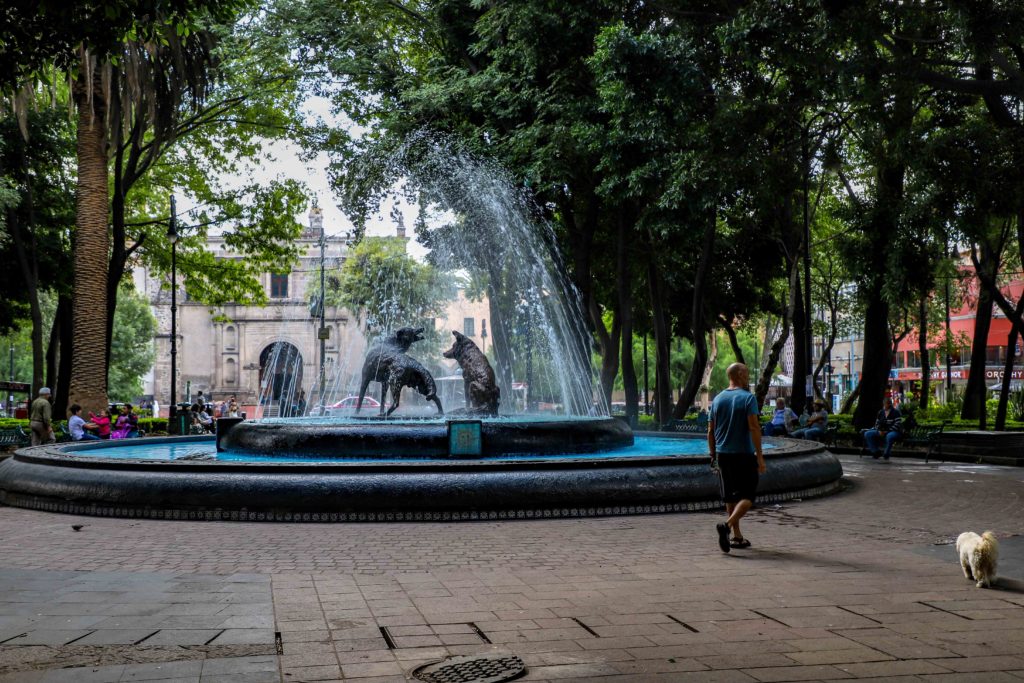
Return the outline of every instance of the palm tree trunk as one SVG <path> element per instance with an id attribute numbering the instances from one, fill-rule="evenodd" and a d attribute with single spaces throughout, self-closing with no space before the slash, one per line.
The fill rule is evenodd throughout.
<path id="1" fill-rule="evenodd" d="M 98 72 L 93 66 L 91 57 L 84 54 L 75 92 L 78 115 L 77 144 L 78 176 L 76 198 L 76 226 L 74 242 L 74 263 L 73 337 L 75 345 L 70 378 L 69 402 L 81 404 L 85 410 L 98 410 L 107 406 L 107 353 L 109 344 L 106 322 L 107 289 L 109 254 L 108 212 L 109 208 L 105 121 L 106 106 Z"/>

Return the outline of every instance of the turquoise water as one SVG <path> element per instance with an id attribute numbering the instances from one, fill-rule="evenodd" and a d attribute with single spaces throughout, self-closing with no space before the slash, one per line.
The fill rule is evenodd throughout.
<path id="1" fill-rule="evenodd" d="M 213 441 L 148 444 L 143 441 L 118 444 L 110 447 L 72 448 L 67 451 L 78 457 L 130 460 L 165 461 L 178 460 L 214 460 L 226 462 L 252 462 L 265 463 L 298 462 L 306 463 L 321 462 L 396 462 L 395 458 L 345 458 L 341 453 L 338 458 L 324 459 L 312 458 L 294 454 L 283 453 L 270 456 L 242 453 L 217 453 Z M 702 438 L 674 438 L 643 436 L 636 436 L 634 446 L 586 454 L 552 454 L 546 455 L 520 454 L 486 457 L 482 460 L 507 461 L 543 460 L 551 458 L 568 459 L 592 459 L 664 456 L 691 457 L 706 455 L 706 441 Z M 409 453 L 400 460 L 448 462 L 448 460 L 418 456 L 414 453 Z M 772 448 L 771 444 L 765 443 L 765 449 Z"/>

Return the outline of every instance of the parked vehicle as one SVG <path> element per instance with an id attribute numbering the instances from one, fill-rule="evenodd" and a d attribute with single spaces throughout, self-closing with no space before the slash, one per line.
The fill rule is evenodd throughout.
<path id="1" fill-rule="evenodd" d="M 355 414 L 359 396 L 351 395 L 335 403 L 327 406 L 326 414 L 333 416 L 350 415 Z M 372 397 L 366 396 L 363 401 L 362 411 L 372 415 L 380 409 L 380 402 Z"/>

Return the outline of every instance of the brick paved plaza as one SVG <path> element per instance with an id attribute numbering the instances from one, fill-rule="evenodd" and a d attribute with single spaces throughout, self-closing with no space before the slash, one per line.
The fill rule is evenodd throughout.
<path id="1" fill-rule="evenodd" d="M 846 679 L 917 681 L 1024 681 L 1024 469 L 898 461 L 891 464 L 843 457 L 850 488 L 837 496 L 757 509 L 743 523 L 754 548 L 725 555 L 717 549 L 713 514 L 692 514 L 496 523 L 330 525 L 193 523 L 81 518 L 0 507 L 0 680 L 21 683 L 135 681 L 403 681 L 419 665 L 452 654 L 511 651 L 527 662 L 529 681 L 794 681 Z M 961 575 L 951 543 L 958 532 L 994 530 L 1002 542 L 1001 580 L 994 590 L 978 590 Z"/>

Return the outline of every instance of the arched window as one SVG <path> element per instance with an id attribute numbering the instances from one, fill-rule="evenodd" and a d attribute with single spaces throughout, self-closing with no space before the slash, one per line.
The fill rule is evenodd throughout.
<path id="1" fill-rule="evenodd" d="M 233 351 L 237 349 L 237 331 L 236 327 L 232 325 L 227 325 L 224 330 L 224 348 L 228 351 Z"/>
<path id="2" fill-rule="evenodd" d="M 224 373 L 225 379 L 225 384 L 236 384 L 238 375 L 236 359 L 230 358 L 225 361 L 225 369 Z"/>
<path id="3" fill-rule="evenodd" d="M 329 349 L 335 349 L 337 346 L 337 332 L 333 325 L 327 326 L 327 330 L 329 334 L 328 338 L 326 342 L 326 347 Z"/>

